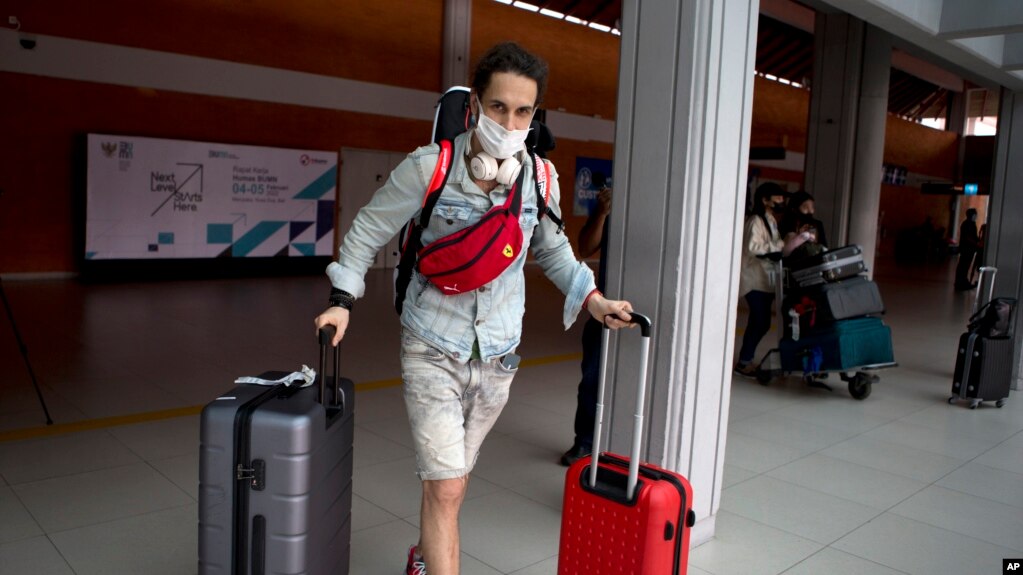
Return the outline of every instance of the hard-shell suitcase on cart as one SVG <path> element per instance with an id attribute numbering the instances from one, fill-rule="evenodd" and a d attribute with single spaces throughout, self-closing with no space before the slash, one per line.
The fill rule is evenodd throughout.
<path id="1" fill-rule="evenodd" d="M 855 276 L 866 271 L 861 248 L 855 244 L 823 253 L 790 263 L 790 273 L 792 278 L 799 286 L 803 287 L 841 280 Z"/>
<path id="2" fill-rule="evenodd" d="M 1012 338 L 989 338 L 977 333 L 966 332 L 960 337 L 953 379 L 952 394 L 948 402 L 953 403 L 959 399 L 970 400 L 970 409 L 976 408 L 982 401 L 995 401 L 998 407 L 1002 406 L 1010 391 L 1013 355 Z"/>
<path id="3" fill-rule="evenodd" d="M 894 363 L 890 328 L 880 319 L 873 316 L 843 320 L 817 327 L 801 335 L 799 339 L 784 338 L 778 343 L 783 371 L 804 372 L 837 371 L 869 366 L 877 366 Z"/>
<path id="4" fill-rule="evenodd" d="M 566 475 L 558 565 L 558 575 L 592 575 L 611 574 L 654 575 L 683 574 L 687 571 L 690 531 L 696 519 L 692 509 L 692 488 L 683 475 L 638 461 L 642 434 L 650 328 L 650 319 L 633 312 L 634 321 L 640 325 L 645 340 L 641 362 L 642 380 L 637 393 L 635 423 L 631 458 L 600 452 L 600 443 L 605 385 L 604 370 L 602 365 L 592 458 L 583 458 L 571 466 Z M 608 331 L 605 327 L 601 362 L 606 362 Z"/>
<path id="5" fill-rule="evenodd" d="M 202 412 L 199 500 L 199 575 L 258 575 L 267 574 L 346 575 L 349 570 L 351 521 L 354 420 L 354 392 L 352 382 L 338 377 L 338 350 L 334 350 L 333 390 L 326 389 L 326 358 L 333 331 L 320 330 L 320 370 L 317 385 L 302 387 L 279 384 L 271 386 L 240 385 L 208 404 Z M 270 371 L 260 376 L 271 381 L 286 374 Z"/>

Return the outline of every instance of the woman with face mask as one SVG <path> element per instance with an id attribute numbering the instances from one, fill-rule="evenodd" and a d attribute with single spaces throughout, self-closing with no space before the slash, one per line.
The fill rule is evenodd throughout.
<path id="1" fill-rule="evenodd" d="M 815 199 L 810 193 L 801 190 L 796 192 L 788 199 L 786 213 L 781 221 L 780 229 L 784 238 L 789 241 L 791 237 L 800 233 L 798 222 L 805 221 L 811 221 L 816 232 L 814 241 L 824 248 L 828 246 L 823 223 L 815 217 Z"/>
<path id="2" fill-rule="evenodd" d="M 563 323 L 566 330 L 582 310 L 614 330 L 629 325 L 631 306 L 627 301 L 608 300 L 596 288 L 592 271 L 576 259 L 572 247 L 550 217 L 538 218 L 537 183 L 543 173 L 552 212 L 560 215 L 557 173 L 549 162 L 542 171 L 526 151 L 525 142 L 536 107 L 542 99 L 547 81 L 547 64 L 512 42 L 490 48 L 474 70 L 470 107 L 476 126 L 453 139 L 448 177 L 421 237 L 424 246 L 476 225 L 489 210 L 504 203 L 520 184 L 521 249 L 502 251 L 510 260 L 495 278 L 475 290 L 446 292 L 415 270 L 407 288 L 400 318 L 402 326 L 401 365 L 405 406 L 410 423 L 422 493 L 420 538 L 407 554 L 405 574 L 409 575 L 457 575 L 459 571 L 458 514 L 481 444 L 504 407 L 519 362 L 515 351 L 520 341 L 524 308 L 526 251 L 530 249 L 545 274 L 564 294 Z M 329 308 L 315 319 L 317 328 L 332 324 L 337 330 L 334 345 L 344 338 L 355 300 L 365 292 L 364 276 L 379 252 L 411 217 L 418 217 L 442 149 L 437 143 L 417 149 L 397 167 L 367 205 L 360 210 L 340 247 L 338 260 L 326 269 L 333 287 Z"/>
<path id="3" fill-rule="evenodd" d="M 740 294 L 748 304 L 749 312 L 736 367 L 734 373 L 743 377 L 756 378 L 758 367 L 753 362 L 757 346 L 762 338 L 770 329 L 772 309 L 775 292 L 774 263 L 758 256 L 784 251 L 785 243 L 779 232 L 778 223 L 784 213 L 786 193 L 777 183 L 769 182 L 759 186 L 755 192 L 752 211 L 744 224 L 743 250 L 741 259 Z"/>

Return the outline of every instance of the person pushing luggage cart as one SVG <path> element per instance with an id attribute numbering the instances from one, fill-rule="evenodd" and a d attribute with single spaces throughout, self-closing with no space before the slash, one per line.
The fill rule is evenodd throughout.
<path id="1" fill-rule="evenodd" d="M 867 398 L 880 378 L 869 372 L 895 365 L 890 328 L 878 316 L 885 312 L 877 285 L 864 275 L 865 269 L 861 247 L 853 245 L 788 262 L 780 252 L 763 256 L 775 266 L 776 310 L 780 334 L 778 347 L 766 352 L 757 379 L 766 385 L 775 375 L 798 372 L 809 386 L 832 390 L 823 380 L 830 373 L 838 373 L 842 381 L 847 382 L 850 396 L 859 400 Z M 780 369 L 765 369 L 766 362 L 774 353 L 780 357 Z"/>

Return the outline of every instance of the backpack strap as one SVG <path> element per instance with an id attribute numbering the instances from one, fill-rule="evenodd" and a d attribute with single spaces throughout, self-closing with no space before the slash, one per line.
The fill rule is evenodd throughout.
<path id="1" fill-rule="evenodd" d="M 453 144 L 452 140 L 443 140 L 439 142 L 440 150 L 436 166 L 422 203 L 419 221 L 419 226 L 423 229 L 427 228 L 433 210 L 448 179 L 452 162 Z"/>
<path id="2" fill-rule="evenodd" d="M 452 141 L 448 140 L 439 141 L 440 151 L 437 163 L 423 199 L 419 221 L 413 218 L 402 228 L 399 241 L 399 259 L 395 281 L 395 308 L 398 314 L 402 313 L 404 298 L 417 262 L 417 254 L 422 247 L 421 242 L 422 232 L 428 225 L 433 210 L 447 181 L 452 161 L 453 148 Z"/>
<path id="3" fill-rule="evenodd" d="M 564 222 L 556 215 L 555 215 L 549 204 L 550 196 L 550 168 L 548 163 L 533 152 L 529 152 L 534 162 L 534 175 L 536 186 L 538 213 L 539 220 L 548 216 L 557 227 L 557 233 L 561 233 L 564 229 Z"/>

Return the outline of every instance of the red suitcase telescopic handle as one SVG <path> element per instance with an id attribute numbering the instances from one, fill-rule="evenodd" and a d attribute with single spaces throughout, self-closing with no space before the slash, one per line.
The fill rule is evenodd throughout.
<path id="1" fill-rule="evenodd" d="M 652 322 L 648 316 L 635 312 L 631 312 L 631 323 L 639 325 L 644 342 L 641 350 L 640 367 L 640 380 L 637 392 L 631 452 L 630 454 L 628 480 L 626 495 L 628 499 L 632 499 L 638 481 L 639 467 L 639 456 L 641 447 L 647 377 L 648 362 L 652 328 Z M 601 361 L 597 406 L 593 439 L 592 458 L 590 469 L 590 487 L 596 487 L 597 473 L 603 424 L 604 400 L 606 385 L 607 359 L 610 331 L 605 322 L 602 334 Z"/>
<path id="2" fill-rule="evenodd" d="M 319 329 L 318 336 L 320 348 L 319 357 L 319 403 L 327 408 L 326 395 L 326 370 L 328 349 L 333 351 L 333 373 L 332 377 L 333 397 L 330 407 L 344 407 L 344 396 L 340 386 L 340 348 L 332 346 L 332 341 L 337 329 L 332 325 L 327 325 Z"/>

